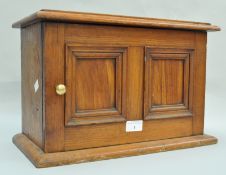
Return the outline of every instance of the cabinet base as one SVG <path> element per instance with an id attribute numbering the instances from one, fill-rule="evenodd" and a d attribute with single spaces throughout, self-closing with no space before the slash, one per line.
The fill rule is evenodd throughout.
<path id="1" fill-rule="evenodd" d="M 128 144 L 112 146 L 96 148 L 63 152 L 49 153 L 45 153 L 37 146 L 26 136 L 23 134 L 18 134 L 13 137 L 13 142 L 28 158 L 37 168 L 49 167 L 54 166 L 58 166 L 68 164 L 87 162 L 115 158 L 147 154 L 167 151 L 195 147 L 213 144 L 217 143 L 217 139 L 215 137 L 207 135 L 199 135 L 186 137 L 169 139 L 153 141 L 144 142 Z"/>

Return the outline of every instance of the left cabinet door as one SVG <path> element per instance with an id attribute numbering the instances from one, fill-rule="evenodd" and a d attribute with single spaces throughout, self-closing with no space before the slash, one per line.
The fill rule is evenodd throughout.
<path id="1" fill-rule="evenodd" d="M 70 44 L 66 44 L 66 61 L 65 74 L 67 91 L 66 95 L 65 116 L 65 126 L 72 126 L 106 123 L 119 122 L 125 121 L 125 91 L 126 79 L 125 70 L 127 55 L 127 48 L 119 47 L 95 46 L 96 45 L 90 46 Z"/>

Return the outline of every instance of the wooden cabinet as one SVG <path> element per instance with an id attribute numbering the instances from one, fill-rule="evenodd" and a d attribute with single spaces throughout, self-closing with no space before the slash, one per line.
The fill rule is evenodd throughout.
<path id="1" fill-rule="evenodd" d="M 216 143 L 216 137 L 203 134 L 204 114 L 206 46 L 207 31 L 216 31 L 221 29 L 207 23 L 188 22 L 182 21 L 107 15 L 60 11 L 42 10 L 12 25 L 21 28 L 22 72 L 22 134 L 18 134 L 14 137 L 13 141 L 37 167 L 43 167 L 135 155 L 171 150 L 206 145 Z"/>

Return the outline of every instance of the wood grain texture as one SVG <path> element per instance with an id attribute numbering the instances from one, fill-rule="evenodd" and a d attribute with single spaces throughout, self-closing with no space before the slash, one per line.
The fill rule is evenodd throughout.
<path id="1" fill-rule="evenodd" d="M 171 30 L 163 29 L 165 30 L 158 29 L 154 29 L 134 27 L 112 26 L 95 25 L 79 24 L 65 24 L 65 41 L 68 43 L 73 43 L 94 44 L 104 44 L 108 45 L 109 44 L 119 46 L 143 46 L 141 47 L 149 46 L 159 48 L 157 47 L 172 48 L 187 48 L 187 49 L 195 47 L 195 32 L 191 31 L 175 30 Z"/>
<path id="2" fill-rule="evenodd" d="M 114 47 L 99 45 L 76 45 L 72 43 L 66 46 L 66 84 L 67 88 L 66 99 L 66 106 L 65 117 L 66 119 L 65 124 L 70 126 L 75 125 L 79 125 L 125 121 L 125 98 L 122 97 L 125 93 L 126 79 L 125 74 L 127 54 L 127 47 Z"/>
<path id="3" fill-rule="evenodd" d="M 65 128 L 65 150 L 83 149 L 86 148 L 113 145 L 129 143 L 142 141 L 162 139 L 173 137 L 191 136 L 192 132 L 192 118 L 186 118 L 188 116 L 191 116 L 191 112 L 175 114 L 171 117 L 176 117 L 180 116 L 185 117 L 184 119 L 165 120 L 152 122 L 146 122 L 144 126 L 144 131 L 140 133 L 125 133 L 125 120 L 117 120 L 109 116 L 101 117 L 100 113 L 93 113 L 97 116 L 87 117 L 88 113 L 84 113 L 84 117 L 78 117 L 73 120 L 69 120 L 70 122 L 66 122 L 66 126 L 72 126 Z M 128 55 L 127 66 L 122 69 L 127 72 L 122 74 L 127 76 L 126 90 L 123 91 L 123 99 L 127 99 L 126 110 L 124 105 L 122 109 L 126 111 L 126 120 L 136 120 L 144 118 L 142 109 L 143 103 L 143 81 L 144 47 L 138 47 L 128 46 Z M 109 51 L 108 47 L 111 42 L 107 45 L 97 44 L 70 42 L 69 43 L 74 51 L 74 55 L 80 56 L 79 51 L 83 53 L 82 57 L 92 59 L 93 55 L 89 56 L 94 50 L 103 54 L 106 50 Z M 70 83 L 73 83 L 75 78 L 67 78 L 68 91 L 65 98 L 72 98 L 73 102 L 76 99 L 71 91 Z M 72 75 L 70 72 L 76 72 L 75 69 L 69 67 L 77 64 L 72 62 L 68 62 L 66 77 Z M 66 58 L 70 61 L 76 59 L 72 54 L 67 54 Z M 70 100 L 66 105 L 66 111 L 70 109 L 70 106 L 76 106 L 75 103 L 70 104 Z M 175 52 L 179 54 L 188 52 L 184 50 L 176 50 Z M 75 110 L 73 110 L 66 116 L 72 116 Z M 93 67 L 93 71 L 97 71 L 98 67 Z M 86 87 L 94 86 L 93 82 Z M 106 85 L 98 83 L 98 85 L 103 87 Z M 81 125 L 86 125 L 88 124 L 93 124 L 89 126 L 78 126 Z M 164 42 L 168 42 L 167 37 Z M 148 131 L 152 129 L 152 133 Z M 169 50 L 165 49 L 165 52 Z M 103 74 L 98 76 L 104 76 Z M 84 97 L 83 100 L 87 100 Z M 89 55 L 86 54 L 87 51 Z M 118 123 L 111 123 L 116 122 Z"/>
<path id="4" fill-rule="evenodd" d="M 58 166 L 67 164 L 89 162 L 99 160 L 104 160 L 108 159 L 124 157 L 141 155 L 168 151 L 195 147 L 209 145 L 218 143 L 215 137 L 207 135 L 200 135 L 188 137 L 170 139 L 154 141 L 144 142 L 129 144 L 99 148 L 95 148 L 82 150 L 64 152 L 52 153 L 45 153 L 37 146 L 23 134 L 18 134 L 13 137 L 14 144 L 28 157 L 28 158 L 37 168 L 41 168 L 54 166 Z"/>
<path id="5" fill-rule="evenodd" d="M 131 46 L 133 47 L 129 47 L 128 55 L 127 68 L 126 66 L 127 82 L 127 88 L 128 86 L 126 93 L 126 112 L 127 120 L 138 120 L 142 119 L 143 113 L 143 74 L 144 66 L 143 68 L 144 62 L 144 51 L 143 47 L 139 47 Z"/>
<path id="6" fill-rule="evenodd" d="M 194 75 L 194 82 L 193 89 L 194 93 L 193 100 L 194 101 L 193 106 L 194 115 L 193 120 L 193 133 L 194 135 L 199 134 L 203 134 L 204 130 L 204 120 L 205 100 L 205 91 L 206 71 L 206 50 L 207 44 L 206 46 L 207 40 L 207 33 L 205 32 L 197 32 L 195 37 L 196 41 L 196 49 L 194 63 L 194 70 L 195 68 Z"/>
<path id="7" fill-rule="evenodd" d="M 43 102 L 44 108 L 44 124 L 45 142 L 45 146 L 44 148 L 45 152 L 49 152 L 64 151 L 64 106 L 65 102 L 64 100 L 64 96 L 57 95 L 55 89 L 56 85 L 61 84 L 65 84 L 64 69 L 65 69 L 64 50 L 64 24 L 54 24 L 44 23 L 43 30 L 44 39 L 43 48 L 43 52 L 44 64 L 43 62 L 44 70 L 43 72 L 44 76 L 44 104 Z"/>
<path id="8" fill-rule="evenodd" d="M 184 148 L 216 143 L 217 139 L 211 136 L 203 135 L 204 123 L 205 77 L 207 30 L 221 30 L 217 27 L 206 23 L 201 23 L 158 19 L 129 17 L 72 12 L 42 10 L 12 26 L 21 27 L 22 77 L 22 133 L 14 137 L 13 141 L 37 167 L 43 167 L 120 157 L 150 153 Z M 126 131 L 126 121 L 143 120 L 143 131 L 131 132 Z M 66 94 L 56 93 L 56 87 L 59 83 L 65 85 Z M 37 92 L 34 91 L 34 83 L 39 80 L 39 88 Z"/>
<path id="9" fill-rule="evenodd" d="M 101 110 L 116 108 L 116 92 L 121 91 L 120 89 L 118 90 L 115 89 L 116 84 L 115 80 L 118 78 L 121 78 L 121 76 L 116 77 L 116 59 L 108 58 L 101 59 L 98 55 L 99 58 L 89 59 L 83 58 L 85 59 L 78 59 L 77 66 L 76 77 L 75 79 L 77 87 L 77 91 L 75 99 L 77 99 L 77 107 L 76 112 L 79 113 Z M 109 56 L 114 56 L 113 54 Z M 101 84 L 103 86 L 98 86 Z M 120 66 L 118 69 L 120 70 Z"/>
<path id="10" fill-rule="evenodd" d="M 49 10 L 41 10 L 37 12 L 13 24 L 13 27 L 17 27 L 17 28 L 26 26 L 27 25 L 34 23 L 38 21 L 53 21 L 57 22 L 61 21 L 71 23 L 77 23 L 100 24 L 114 25 L 133 26 L 146 27 L 161 28 L 191 30 L 219 31 L 220 29 L 219 27 L 212 25 L 209 23 L 194 22 L 188 21 L 172 20 L 162 19 L 150 18 L 146 18 L 126 16 L 113 15 L 101 14 L 90 13 L 74 12 L 65 11 Z"/>
<path id="11" fill-rule="evenodd" d="M 173 48 L 171 49 L 146 47 L 145 75 L 144 105 L 144 119 L 155 119 L 175 117 L 181 117 L 192 116 L 192 92 L 193 86 L 192 82 L 193 78 L 193 50 Z"/>
<path id="12" fill-rule="evenodd" d="M 153 105 L 156 106 L 161 105 L 165 105 L 182 104 L 183 102 L 183 79 L 184 81 L 183 74 L 183 61 L 179 60 L 165 60 L 161 59 L 159 60 L 154 60 L 153 62 L 152 69 L 153 73 L 151 81 L 153 81 L 152 88 L 153 88 L 151 96 L 153 97 Z"/>
<path id="13" fill-rule="evenodd" d="M 156 140 L 171 138 L 190 136 L 192 135 L 192 117 L 181 117 L 179 118 L 174 118 L 159 120 L 146 120 L 143 125 L 143 129 L 142 132 L 126 132 L 126 127 L 125 122 L 113 123 L 93 125 L 78 126 L 74 127 L 69 127 L 65 128 L 65 150 L 72 150 L 90 148 L 122 144 L 145 141 Z"/>
<path id="14" fill-rule="evenodd" d="M 42 42 L 41 25 L 40 23 L 22 29 L 21 32 L 21 78 L 22 76 L 21 86 L 22 118 L 22 132 L 27 135 L 30 139 L 40 147 L 43 148 L 44 141 L 43 126 L 43 119 L 42 96 L 43 90 L 42 86 L 43 82 L 42 75 L 43 70 L 42 65 Z M 36 92 L 34 85 L 38 87 Z"/>
<path id="15" fill-rule="evenodd" d="M 44 23 L 44 48 L 43 52 L 45 61 L 44 68 L 44 75 L 45 81 L 44 88 L 45 125 L 44 129 L 45 137 L 45 152 L 51 152 L 89 148 L 161 139 L 188 136 L 192 135 L 192 118 L 192 114 L 188 109 L 188 89 L 194 89 L 189 87 L 185 77 L 189 74 L 185 65 L 190 65 L 183 63 L 183 71 L 179 69 L 181 64 L 171 64 L 171 61 L 186 60 L 182 54 L 191 54 L 188 50 L 195 49 L 196 44 L 195 33 L 186 31 L 170 31 L 138 29 L 127 29 L 127 35 L 124 34 L 125 27 L 120 27 L 77 25 L 69 25 L 54 23 Z M 144 63 L 144 44 L 151 43 L 152 50 L 161 57 L 172 58 L 168 61 L 169 66 L 163 69 L 165 76 L 170 76 L 165 84 L 161 82 L 165 89 L 171 89 L 170 92 L 184 91 L 183 95 L 179 96 L 184 105 L 173 108 L 164 108 L 161 114 L 157 111 L 156 119 L 163 118 L 154 122 L 150 121 L 145 122 L 144 129 L 141 133 L 125 133 L 125 120 L 139 120 L 144 118 L 142 108 L 144 95 L 143 97 Z M 115 90 L 112 95 L 118 97 L 109 103 L 117 110 L 105 111 L 101 111 L 97 108 L 108 104 L 107 100 L 108 92 L 112 93 L 113 89 Z M 54 87 L 61 83 L 66 84 L 67 88 L 66 99 L 66 104 L 63 96 L 58 96 L 55 92 Z M 106 67 L 107 71 L 103 72 L 105 63 L 101 60 L 110 60 L 118 57 L 117 54 L 125 52 L 125 48 L 127 48 L 124 59 L 115 59 L 115 63 L 110 62 L 111 66 Z M 176 76 L 180 76 L 180 72 L 184 76 L 179 81 L 183 83 L 183 90 L 179 89 L 182 85 L 177 87 L 176 82 L 170 83 Z M 86 88 L 93 90 L 95 81 L 103 79 L 105 76 L 108 80 L 104 83 L 96 82 L 96 89 L 95 93 L 83 92 Z M 169 93 L 161 94 L 161 98 L 167 99 L 176 97 Z M 109 69 L 111 74 L 115 74 L 114 78 L 108 79 Z M 85 67 L 79 64 L 86 59 Z M 65 44 L 71 47 L 65 52 Z M 153 80 L 150 76 L 144 83 Z M 92 64 L 86 60 L 96 60 Z M 94 96 L 99 93 L 98 97 L 96 102 Z M 96 71 L 98 73 L 95 78 L 92 78 Z M 97 68 L 100 61 L 102 68 Z M 117 111 L 119 117 L 113 116 Z M 86 76 L 90 80 L 83 80 Z M 108 85 L 111 85 L 111 92 Z M 170 48 L 174 46 L 178 49 Z M 183 119 L 178 119 L 178 117 L 183 117 Z M 172 33 L 169 36 L 167 32 Z M 185 47 L 189 49 L 180 49 Z M 83 87 L 79 89 L 78 85 Z M 82 110 L 76 110 L 81 107 Z M 66 110 L 66 116 L 63 115 Z M 93 124 L 88 127 L 87 124 Z M 171 69 L 174 73 L 170 73 Z M 79 99 L 79 103 L 75 101 Z"/>

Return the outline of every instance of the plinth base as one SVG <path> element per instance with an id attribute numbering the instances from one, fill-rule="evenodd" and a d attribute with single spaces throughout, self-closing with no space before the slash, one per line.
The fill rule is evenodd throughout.
<path id="1" fill-rule="evenodd" d="M 55 166 L 93 161 L 100 160 L 115 158 L 131 156 L 147 154 L 167 151 L 188 148 L 196 147 L 213 144 L 217 143 L 217 139 L 215 137 L 207 135 L 199 135 L 187 137 L 169 139 L 154 141 L 136 143 L 120 145 L 88 149 L 71 151 L 63 152 L 49 153 L 45 153 L 26 136 L 23 134 L 18 134 L 13 137 L 13 142 L 28 158 L 35 166 L 39 168 Z"/>

